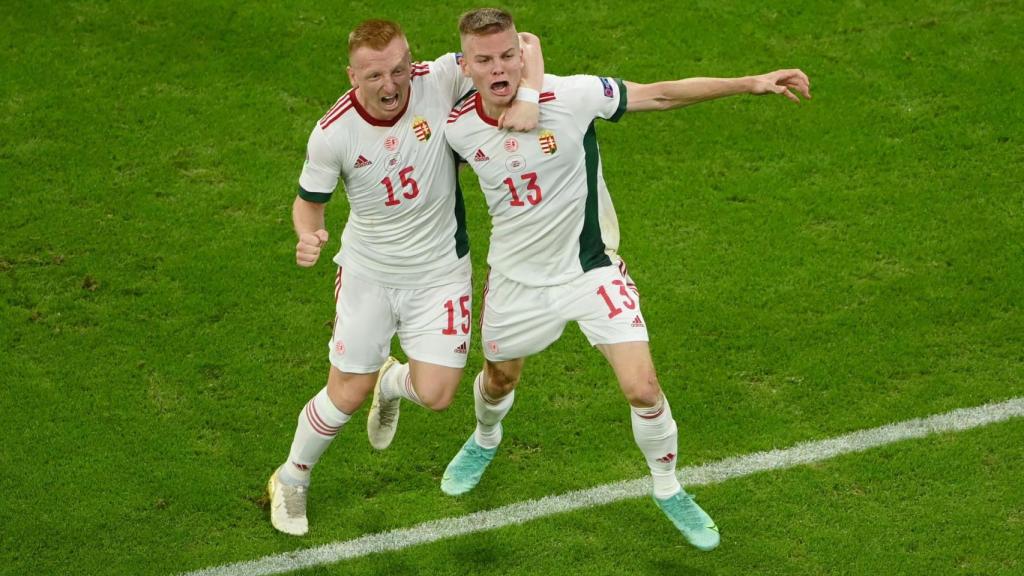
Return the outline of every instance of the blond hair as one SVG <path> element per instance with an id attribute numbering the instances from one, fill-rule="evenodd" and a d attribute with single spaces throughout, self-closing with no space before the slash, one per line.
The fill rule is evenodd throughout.
<path id="1" fill-rule="evenodd" d="M 383 50 L 396 38 L 405 38 L 404 33 L 399 25 L 395 22 L 387 20 L 366 20 L 354 28 L 348 36 L 348 51 L 350 56 L 357 48 L 368 47 L 373 50 Z"/>
<path id="2" fill-rule="evenodd" d="M 510 13 L 504 10 L 495 8 L 481 8 L 464 13 L 459 19 L 459 30 L 461 36 L 474 35 L 487 35 L 506 31 L 514 27 L 513 19 Z"/>

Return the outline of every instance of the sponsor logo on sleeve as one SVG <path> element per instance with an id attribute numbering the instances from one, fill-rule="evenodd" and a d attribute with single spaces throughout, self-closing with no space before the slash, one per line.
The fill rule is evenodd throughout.
<path id="1" fill-rule="evenodd" d="M 609 78 L 603 77 L 599 77 L 602 84 L 605 97 L 610 98 L 614 98 L 614 90 L 611 82 Z"/>

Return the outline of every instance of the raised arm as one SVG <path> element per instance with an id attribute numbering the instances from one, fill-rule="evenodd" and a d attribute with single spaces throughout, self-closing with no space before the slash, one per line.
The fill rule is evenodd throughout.
<path id="1" fill-rule="evenodd" d="M 524 66 L 521 85 L 530 88 L 539 92 L 542 88 L 545 71 L 544 66 L 543 56 L 540 44 L 540 39 L 534 34 L 527 32 L 521 32 L 518 34 L 523 55 Z"/>
<path id="2" fill-rule="evenodd" d="M 776 71 L 761 75 L 736 78 L 692 78 L 648 84 L 625 82 L 627 93 L 627 111 L 639 111 L 668 110 L 718 98 L 739 94 L 750 94 L 759 95 L 773 93 L 782 95 L 799 104 L 800 100 L 791 90 L 795 90 L 805 98 L 811 99 L 808 76 L 798 69 Z"/>
<path id="3" fill-rule="evenodd" d="M 536 35 L 526 32 L 519 32 L 519 36 L 523 57 L 524 67 L 520 87 L 534 92 L 523 94 L 524 98 L 517 98 L 510 107 L 499 116 L 498 123 L 499 127 L 518 131 L 527 132 L 536 127 L 539 115 L 539 107 L 536 98 L 543 87 L 544 63 L 539 39 Z"/>

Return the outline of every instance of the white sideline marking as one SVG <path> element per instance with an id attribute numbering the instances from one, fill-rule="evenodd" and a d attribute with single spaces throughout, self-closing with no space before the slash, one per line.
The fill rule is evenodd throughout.
<path id="1" fill-rule="evenodd" d="M 217 566 L 187 573 L 182 576 L 258 576 L 283 573 L 309 567 L 329 564 L 381 552 L 399 550 L 416 545 L 526 522 L 546 516 L 648 495 L 651 481 L 644 477 L 509 505 L 462 516 L 426 522 L 409 528 L 398 529 L 282 554 L 271 555 L 255 560 Z M 965 430 L 1024 416 L 1024 396 L 1002 402 L 956 410 L 946 413 L 854 432 L 830 439 L 800 443 L 789 448 L 760 452 L 680 469 L 677 473 L 686 486 L 713 484 L 763 471 L 775 470 L 811 463 L 908 439 L 919 438 L 939 433 Z"/>

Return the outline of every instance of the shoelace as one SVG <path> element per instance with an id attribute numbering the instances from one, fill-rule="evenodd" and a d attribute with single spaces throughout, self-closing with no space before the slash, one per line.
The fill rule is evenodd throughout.
<path id="1" fill-rule="evenodd" d="M 306 488 L 303 486 L 289 486 L 285 485 L 283 488 L 283 498 L 287 515 L 290 517 L 304 516 L 306 512 L 306 501 L 305 492 Z"/>
<path id="2" fill-rule="evenodd" d="M 381 427 L 387 427 L 391 425 L 394 420 L 399 404 L 398 399 L 387 402 L 381 400 L 379 406 L 379 422 Z"/>
<path id="3" fill-rule="evenodd" d="M 461 459 L 456 465 L 456 468 L 460 471 L 475 471 L 478 467 L 474 462 L 474 460 L 487 460 L 487 455 L 486 451 L 477 445 L 473 444 L 465 448 L 465 453 L 466 457 Z"/>
<path id="4" fill-rule="evenodd" d="M 678 507 L 684 524 L 688 527 L 694 529 L 705 528 L 704 520 L 698 509 L 696 504 L 692 496 L 684 493 L 673 499 L 672 503 L 672 507 Z"/>

